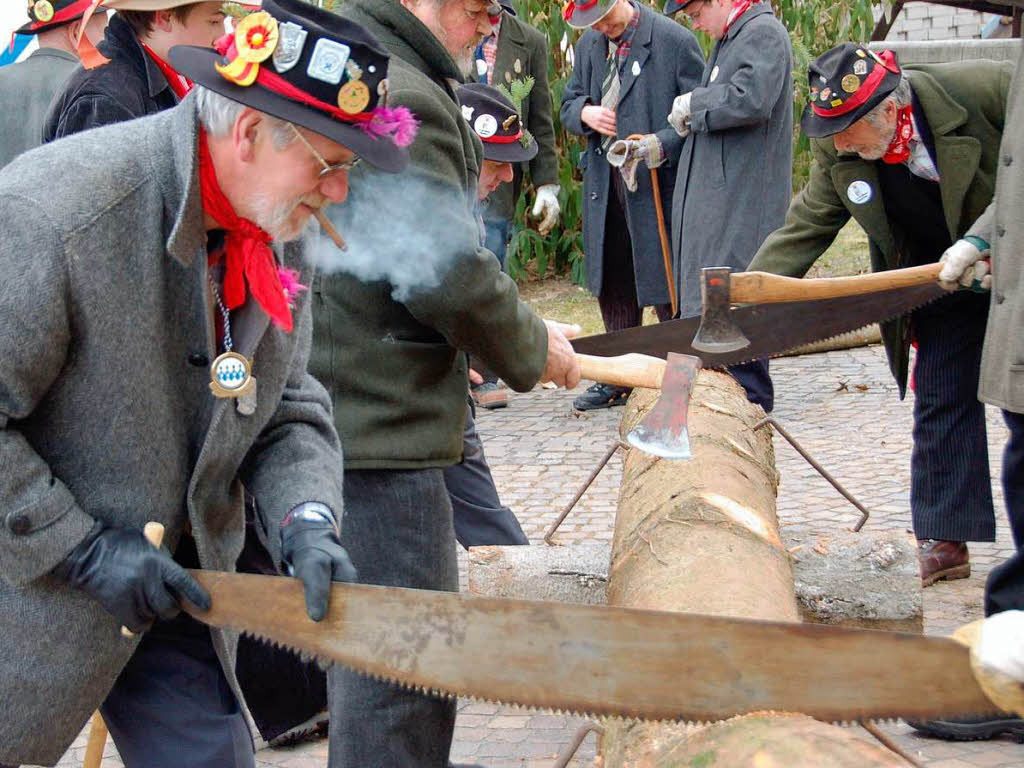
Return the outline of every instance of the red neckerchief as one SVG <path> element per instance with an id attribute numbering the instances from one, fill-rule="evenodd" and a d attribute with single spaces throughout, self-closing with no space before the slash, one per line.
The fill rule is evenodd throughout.
<path id="1" fill-rule="evenodd" d="M 220 188 L 204 131 L 200 129 L 199 146 L 199 161 L 201 192 L 203 209 L 225 230 L 225 247 L 224 304 L 229 310 L 241 306 L 246 301 L 246 282 L 254 299 L 275 324 L 286 332 L 291 332 L 293 328 L 292 316 L 279 275 L 277 262 L 269 245 L 272 237 L 251 221 L 238 216 Z"/>
<path id="2" fill-rule="evenodd" d="M 154 62 L 160 70 L 177 97 L 180 102 L 194 86 L 193 82 L 176 71 L 170 65 L 143 43 L 140 43 L 145 52 Z"/>
<path id="3" fill-rule="evenodd" d="M 912 118 L 912 107 L 908 105 L 899 109 L 896 119 L 896 129 L 894 137 L 882 159 L 887 164 L 900 164 L 908 160 L 911 154 L 909 144 L 914 135 L 914 128 Z"/>
<path id="4" fill-rule="evenodd" d="M 752 7 L 757 0 L 736 0 L 726 22 L 723 32 L 723 38 L 727 33 L 730 27 L 740 16 Z"/>

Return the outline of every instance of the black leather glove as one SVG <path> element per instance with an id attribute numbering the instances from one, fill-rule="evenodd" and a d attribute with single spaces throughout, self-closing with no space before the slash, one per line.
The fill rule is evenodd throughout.
<path id="1" fill-rule="evenodd" d="M 288 513 L 281 525 L 282 559 L 289 575 L 299 578 L 303 583 L 307 614 L 313 621 L 320 621 L 326 614 L 331 581 L 352 582 L 357 578 L 357 573 L 340 541 L 338 525 L 333 513 L 327 505 L 317 502 L 306 502 L 295 507 Z"/>
<path id="2" fill-rule="evenodd" d="M 202 610 L 210 608 L 210 596 L 193 578 L 164 551 L 157 548 L 147 541 L 141 530 L 109 527 L 98 521 L 90 532 L 53 571 L 54 575 L 83 591 L 98 602 L 124 626 L 136 633 L 146 628 L 156 619 L 171 619 L 179 613 L 181 599 L 185 598 Z"/>

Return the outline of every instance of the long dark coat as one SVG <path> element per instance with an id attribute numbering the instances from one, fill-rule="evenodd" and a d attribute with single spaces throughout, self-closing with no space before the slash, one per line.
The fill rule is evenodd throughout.
<path id="1" fill-rule="evenodd" d="M 0 270 L 7 278 L 0 292 L 0 620 L 0 764 L 55 764 L 105 697 L 139 641 L 121 637 L 117 621 L 85 593 L 55 579 L 49 573 L 100 519 L 113 526 L 141 528 L 149 520 L 165 524 L 167 547 L 173 552 L 188 525 L 204 569 L 233 571 L 244 537 L 243 488 L 253 497 L 274 563 L 280 565 L 279 524 L 289 509 L 307 500 L 323 501 L 342 517 L 342 456 L 327 393 L 306 371 L 312 328 L 308 290 L 295 299 L 295 328 L 290 334 L 270 325 L 267 315 L 250 299 L 231 319 L 236 351 L 251 359 L 258 386 L 255 412 L 240 411 L 233 400 L 215 400 L 209 392 L 209 362 L 216 355 L 209 313 L 206 238 L 196 164 L 198 125 L 192 96 L 176 108 L 150 117 L 81 133 L 25 153 L 0 171 Z M 237 635 L 211 629 L 214 647 L 236 696 L 241 701 L 233 668 Z M 309 285 L 312 275 L 298 243 L 281 248 L 284 263 L 301 271 L 301 283 Z"/>
<path id="2" fill-rule="evenodd" d="M 692 133 L 687 137 L 679 159 L 672 213 L 673 266 L 682 317 L 701 313 L 700 269 L 709 266 L 730 266 L 737 270 L 745 269 L 765 238 L 784 223 L 791 191 L 793 111 L 791 48 L 788 34 L 767 3 L 758 3 L 736 20 L 711 53 L 699 87 L 692 92 Z"/>
<path id="3" fill-rule="evenodd" d="M 696 87 L 704 67 L 703 55 L 693 33 L 641 4 L 641 18 L 632 40 L 632 49 L 623 69 L 617 115 L 617 136 L 622 139 L 632 134 L 657 134 L 667 160 L 657 171 L 665 217 L 669 215 L 682 139 L 666 121 L 675 97 Z M 606 216 L 612 171 L 600 146 L 604 137 L 582 122 L 581 113 L 584 106 L 601 104 L 601 87 L 608 70 L 608 38 L 590 28 L 579 40 L 575 49 L 575 68 L 563 94 L 560 117 L 567 130 L 587 137 L 587 148 L 579 160 L 583 174 L 583 231 L 589 290 L 599 295 L 602 283 Z M 632 240 L 637 296 L 641 307 L 670 301 L 663 263 L 650 173 L 642 163 L 637 173 L 638 191 L 627 194 L 627 220 Z"/>
<path id="4" fill-rule="evenodd" d="M 35 147 L 41 143 L 42 128 L 49 104 L 56 93 L 60 91 L 65 80 L 76 67 L 78 59 L 70 53 L 56 48 L 44 47 L 36 50 L 24 61 L 0 68 L 0 104 L 4 105 L 0 116 L 0 168 L 22 152 Z"/>
<path id="5" fill-rule="evenodd" d="M 940 190 L 949 235 L 952 240 L 962 237 L 992 201 L 1013 65 L 979 60 L 952 63 L 908 66 L 903 69 L 932 129 Z M 837 153 L 831 137 L 810 141 L 814 160 L 807 185 L 793 198 L 783 227 L 768 236 L 748 268 L 801 278 L 823 253 L 852 216 L 868 235 L 873 272 L 907 266 L 909 257 L 898 245 L 879 190 L 878 161 L 866 161 L 855 155 Z M 883 324 L 882 333 L 892 371 L 903 395 L 907 382 L 910 332 L 907 317 Z M 860 203 L 850 200 L 850 184 L 867 184 L 872 195 Z"/>

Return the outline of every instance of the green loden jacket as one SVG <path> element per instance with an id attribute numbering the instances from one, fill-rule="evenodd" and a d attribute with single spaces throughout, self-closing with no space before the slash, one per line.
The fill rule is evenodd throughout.
<path id="1" fill-rule="evenodd" d="M 528 97 L 523 101 L 520 111 L 522 122 L 533 135 L 538 144 L 538 153 L 531 161 L 514 165 L 514 178 L 512 184 L 502 184 L 490 195 L 484 213 L 485 219 L 511 220 L 514 216 L 517 201 L 522 189 L 524 171 L 528 170 L 533 187 L 558 183 L 559 165 L 552 119 L 552 100 L 548 78 L 548 46 L 546 37 L 536 29 L 523 21 L 506 13 L 502 18 L 498 40 L 492 85 L 504 84 L 507 88 L 513 80 L 534 76 L 535 83 Z"/>
<path id="2" fill-rule="evenodd" d="M 544 323 L 519 300 L 515 283 L 502 273 L 495 255 L 479 246 L 479 229 L 473 212 L 483 146 L 462 116 L 453 88 L 462 77 L 453 59 L 426 27 L 396 0 L 351 0 L 337 12 L 370 29 L 391 53 L 388 106 L 406 105 L 421 121 L 408 170 L 396 177 L 362 166 L 350 173 L 350 197 L 338 210 L 354 212 L 342 231 L 351 233 L 350 246 L 365 232 L 378 235 L 370 259 L 384 265 L 400 260 L 410 238 L 441 230 L 434 249 L 445 257 L 433 258 L 429 278 L 401 288 L 384 279 L 365 282 L 346 273 L 325 274 L 313 283 L 314 337 L 309 369 L 332 395 L 335 420 L 344 448 L 346 469 L 411 469 L 447 466 L 461 461 L 468 389 L 466 351 L 476 355 L 517 391 L 527 391 L 539 380 L 547 360 L 547 335 Z M 382 188 L 391 190 L 379 206 L 365 206 L 366 196 Z"/>
<path id="3" fill-rule="evenodd" d="M 952 241 L 962 237 L 990 203 L 994 191 L 1000 141 L 1006 113 L 1008 92 L 1013 69 L 1012 64 L 978 60 L 958 63 L 906 66 L 905 72 L 925 114 L 933 134 L 944 214 Z M 785 225 L 770 235 L 757 252 L 748 270 L 802 277 L 828 247 L 852 215 L 868 235 L 873 272 L 907 266 L 907 255 L 901 252 L 888 219 L 878 185 L 876 162 L 837 152 L 831 138 L 811 140 L 814 159 L 808 183 L 793 200 L 787 213 Z M 883 324 L 882 333 L 892 372 L 899 386 L 901 397 L 905 394 L 908 372 L 910 333 L 909 316 Z M 873 193 L 867 201 L 857 204 L 848 197 L 850 185 L 858 181 L 867 183 Z"/>

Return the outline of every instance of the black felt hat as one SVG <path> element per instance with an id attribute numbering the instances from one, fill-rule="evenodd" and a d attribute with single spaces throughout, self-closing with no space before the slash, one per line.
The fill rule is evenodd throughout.
<path id="1" fill-rule="evenodd" d="M 808 136 L 817 138 L 831 136 L 843 131 L 878 105 L 897 87 L 902 76 L 894 53 L 886 50 L 879 55 L 858 43 L 843 43 L 821 55 L 810 64 L 808 72 L 811 98 L 802 115 L 801 126 Z"/>
<path id="2" fill-rule="evenodd" d="M 579 0 L 569 0 L 563 11 L 563 17 L 570 27 L 579 29 L 587 28 L 605 16 L 617 2 L 617 0 Z"/>
<path id="3" fill-rule="evenodd" d="M 93 0 L 29 0 L 27 8 L 30 21 L 17 30 L 15 34 L 28 35 L 33 35 L 80 19 L 93 3 Z"/>
<path id="4" fill-rule="evenodd" d="M 236 22 L 234 33 L 218 40 L 216 50 L 191 46 L 176 46 L 170 50 L 171 65 L 179 72 L 204 87 L 260 111 L 304 127 L 346 147 L 382 171 L 398 172 L 408 164 L 407 146 L 412 140 L 417 125 L 414 117 L 406 108 L 389 109 L 386 105 L 389 54 L 368 29 L 302 0 L 263 0 L 262 9 Z"/>
<path id="5" fill-rule="evenodd" d="M 663 10 L 663 15 L 672 15 L 684 9 L 697 0 L 666 0 Z"/>
<path id="6" fill-rule="evenodd" d="M 463 115 L 483 144 L 484 158 L 497 162 L 525 162 L 536 156 L 538 149 L 536 139 L 524 132 L 519 114 L 512 104 L 497 88 L 480 83 L 470 83 L 457 86 L 457 95 L 462 108 Z"/>

